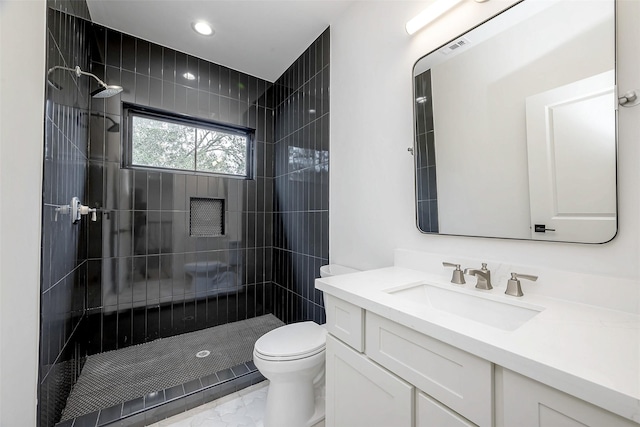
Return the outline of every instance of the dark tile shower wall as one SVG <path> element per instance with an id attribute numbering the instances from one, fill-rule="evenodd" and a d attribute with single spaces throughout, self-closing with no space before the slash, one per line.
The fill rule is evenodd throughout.
<path id="1" fill-rule="evenodd" d="M 274 314 L 287 323 L 309 319 L 324 324 L 325 316 L 322 295 L 314 286 L 314 279 L 319 276 L 320 266 L 328 263 L 329 139 L 329 78 L 330 32 L 327 28 L 277 81 L 274 86 L 275 136 L 275 195 L 273 256 L 274 300 Z"/>
<path id="2" fill-rule="evenodd" d="M 439 231 L 438 218 L 435 145 L 431 85 L 431 78 L 430 69 L 415 77 L 416 115 L 416 154 L 416 168 L 417 214 L 418 227 L 421 231 L 435 233 Z"/>
<path id="3" fill-rule="evenodd" d="M 41 291 L 41 322 L 38 413 L 40 426 L 51 426 L 58 420 L 67 398 L 81 368 L 84 351 L 79 335 L 81 329 L 86 306 L 87 269 L 86 222 L 72 224 L 69 214 L 56 210 L 61 206 L 68 205 L 74 195 L 84 201 L 87 170 L 88 130 L 90 109 L 89 80 L 67 71 L 57 70 L 49 73 L 49 80 L 58 85 L 59 89 L 55 89 L 50 85 L 46 85 L 42 235 Z M 89 68 L 89 48 L 87 35 L 88 24 L 83 20 L 50 8 L 47 17 L 47 69 L 57 66 Z M 64 6 L 63 2 L 57 2 L 58 7 Z"/>
<path id="4" fill-rule="evenodd" d="M 124 86 L 123 94 L 102 101 L 94 99 L 92 105 L 89 163 L 89 205 L 99 207 L 98 221 L 88 224 L 88 318 L 85 331 L 90 353 L 101 352 L 234 321 L 271 313 L 273 194 L 273 113 L 269 82 L 94 24 L 92 28 L 96 46 L 90 70 L 108 83 Z M 255 129 L 255 161 L 254 179 L 246 180 L 201 174 L 123 169 L 121 165 L 121 101 L 220 122 Z M 189 232 L 190 197 L 225 199 L 226 232 L 224 237 L 190 237 Z M 223 265 L 216 275 L 224 274 L 231 277 L 222 293 L 196 286 L 187 271 L 189 263 L 217 261 Z M 192 81 L 183 76 L 188 72 L 196 77 Z"/>

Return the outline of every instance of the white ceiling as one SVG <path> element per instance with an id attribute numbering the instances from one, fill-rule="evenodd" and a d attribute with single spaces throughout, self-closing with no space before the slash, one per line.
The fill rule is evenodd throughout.
<path id="1" fill-rule="evenodd" d="M 284 72 L 331 23 L 332 19 L 346 9 L 353 2 L 341 0 L 154 0 L 86 0 L 93 21 L 104 26 L 187 53 L 194 56 L 273 82 Z M 202 36 L 192 31 L 191 23 L 197 20 L 204 20 L 211 23 L 216 33 L 211 37 Z"/>

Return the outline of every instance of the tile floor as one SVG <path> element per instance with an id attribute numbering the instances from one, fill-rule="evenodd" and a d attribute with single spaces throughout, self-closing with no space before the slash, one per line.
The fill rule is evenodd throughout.
<path id="1" fill-rule="evenodd" d="M 248 388 L 167 419 L 154 424 L 148 427 L 263 427 L 263 417 L 265 409 L 268 386 L 268 380 Z M 325 427 L 324 420 L 313 427 Z"/>
<path id="2" fill-rule="evenodd" d="M 125 402 L 125 409 L 130 402 L 138 401 L 140 397 L 157 394 L 163 390 L 176 392 L 176 386 L 179 390 L 179 396 L 183 395 L 183 383 L 186 394 L 202 387 L 201 381 L 213 374 L 228 371 L 231 378 L 247 371 L 229 371 L 233 367 L 242 368 L 242 363 L 253 360 L 253 350 L 256 340 L 267 332 L 283 325 L 282 321 L 271 314 L 226 324 L 197 331 L 160 339 L 142 344 L 89 356 L 69 397 L 61 419 L 63 421 L 115 406 Z M 200 350 L 208 350 L 209 357 L 198 357 Z"/>

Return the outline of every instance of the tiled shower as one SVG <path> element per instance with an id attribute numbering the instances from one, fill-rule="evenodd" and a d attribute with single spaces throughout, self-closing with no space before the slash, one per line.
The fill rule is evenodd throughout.
<path id="1" fill-rule="evenodd" d="M 109 83 L 125 87 L 121 95 L 103 100 L 89 98 L 95 81 L 58 70 L 50 76 L 63 90 L 47 86 L 43 211 L 42 316 L 39 402 L 40 426 L 53 426 L 58 420 L 87 356 L 272 313 L 285 323 L 308 320 L 324 323 L 323 299 L 312 283 L 321 265 L 328 263 L 329 90 L 329 32 L 328 28 L 274 84 L 89 22 L 85 3 L 80 1 L 50 1 L 47 20 L 48 34 L 47 67 L 77 65 Z M 254 129 L 254 174 L 250 180 L 202 174 L 127 169 L 122 167 L 122 102 Z M 243 291 L 222 295 L 194 288 L 184 266 L 189 263 L 218 260 L 239 278 Z M 220 237 L 193 237 L 189 235 L 190 198 L 224 198 L 226 235 Z M 98 208 L 97 222 L 85 218 L 73 225 L 62 207 L 77 195 L 85 205 Z M 197 77 L 193 81 L 181 78 L 188 71 Z"/>

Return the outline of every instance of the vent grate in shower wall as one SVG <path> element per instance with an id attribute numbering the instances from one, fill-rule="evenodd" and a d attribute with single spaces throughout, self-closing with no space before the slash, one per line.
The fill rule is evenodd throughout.
<path id="1" fill-rule="evenodd" d="M 224 203 L 224 199 L 208 198 L 192 198 L 190 200 L 190 235 L 196 237 L 215 237 L 224 235 L 224 214 L 225 208 Z"/>

